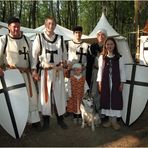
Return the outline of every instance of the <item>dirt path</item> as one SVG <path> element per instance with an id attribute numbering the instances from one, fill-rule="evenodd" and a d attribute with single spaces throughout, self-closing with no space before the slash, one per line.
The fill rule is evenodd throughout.
<path id="1" fill-rule="evenodd" d="M 0 146 L 5 146 L 10 147 L 8 146 L 17 147 L 15 146 L 24 147 L 34 147 L 32 146 L 41 147 L 93 147 L 135 147 L 148 146 L 148 104 L 144 112 L 137 122 L 135 123 L 130 127 L 125 126 L 122 121 L 121 119 L 120 121 L 120 125 L 121 123 L 122 127 L 120 131 L 116 131 L 111 128 L 106 129 L 101 126 L 97 128 L 96 127 L 95 133 L 91 131 L 90 127 L 87 127 L 83 129 L 81 129 L 80 125 L 75 125 L 72 121 L 70 117 L 65 118 L 65 120 L 69 127 L 67 130 L 64 130 L 59 127 L 58 126 L 55 118 L 52 118 L 51 122 L 50 129 L 45 131 L 40 132 L 33 129 L 28 125 L 29 126 L 26 126 L 25 130 L 21 139 L 15 139 L 10 136 L 0 127 Z"/>

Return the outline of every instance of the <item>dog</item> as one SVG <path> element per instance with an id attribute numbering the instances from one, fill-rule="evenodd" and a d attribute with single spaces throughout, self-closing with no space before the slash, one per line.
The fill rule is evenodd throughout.
<path id="1" fill-rule="evenodd" d="M 100 123 L 101 125 L 101 120 L 98 113 L 95 112 L 93 104 L 93 97 L 91 97 L 91 96 L 87 94 L 87 95 L 84 96 L 80 105 L 80 109 L 82 118 L 82 123 L 81 128 L 84 128 L 85 127 L 85 123 L 87 123 L 89 127 L 90 125 L 93 132 L 94 130 L 95 132 L 95 126 L 99 126 Z"/>

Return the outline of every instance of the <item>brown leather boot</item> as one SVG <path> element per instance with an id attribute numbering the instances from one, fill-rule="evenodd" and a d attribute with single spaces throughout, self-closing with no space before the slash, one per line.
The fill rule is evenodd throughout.
<path id="1" fill-rule="evenodd" d="M 110 116 L 108 122 L 105 123 L 104 122 L 103 127 L 107 128 L 112 126 L 111 118 Z"/>
<path id="2" fill-rule="evenodd" d="M 112 123 L 111 121 L 113 129 L 118 130 L 122 127 L 118 124 L 117 119 L 116 117 L 112 117 Z"/>
<path id="3" fill-rule="evenodd" d="M 50 116 L 44 115 L 43 116 L 43 125 L 42 129 L 44 130 L 45 129 L 49 129 L 50 127 Z"/>
<path id="4" fill-rule="evenodd" d="M 63 129 L 67 129 L 68 127 L 64 121 L 64 119 L 62 115 L 60 116 L 56 115 L 57 117 L 57 122 L 59 126 Z"/>

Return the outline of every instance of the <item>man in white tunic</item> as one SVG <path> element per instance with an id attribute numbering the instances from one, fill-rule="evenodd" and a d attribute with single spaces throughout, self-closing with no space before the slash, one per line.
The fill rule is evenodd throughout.
<path id="1" fill-rule="evenodd" d="M 15 68 L 19 69 L 22 74 L 26 84 L 28 92 L 29 98 L 29 111 L 28 122 L 30 123 L 34 123 L 35 124 L 31 124 L 35 126 L 40 125 L 40 120 L 38 106 L 37 93 L 35 85 L 31 75 L 31 65 L 30 67 L 31 59 L 31 55 L 32 45 L 30 39 L 25 36 L 20 30 L 20 20 L 17 18 L 13 17 L 9 19 L 8 24 L 9 33 L 8 35 L 4 35 L 0 37 L 0 60 L 1 58 L 0 64 L 3 70 L 4 69 L 15 69 Z"/>
<path id="2" fill-rule="evenodd" d="M 89 45 L 87 43 L 83 42 L 81 38 L 83 29 L 81 26 L 75 26 L 73 29 L 73 39 L 69 41 L 68 41 L 67 45 L 68 53 L 68 60 L 70 68 L 71 68 L 73 64 L 78 63 L 80 63 L 82 65 L 83 69 L 87 68 L 86 67 L 87 61 L 87 56 L 89 48 Z M 84 77 L 86 74 L 86 70 L 84 70 L 83 75 L 84 73 Z"/>
<path id="3" fill-rule="evenodd" d="M 66 100 L 64 80 L 63 65 L 64 62 L 65 64 L 67 54 L 63 39 L 63 37 L 54 33 L 54 30 L 56 26 L 56 20 L 52 17 L 48 17 L 45 21 L 45 28 L 44 32 L 36 36 L 36 39 L 34 40 L 33 47 L 33 53 L 32 51 L 33 60 L 32 67 L 33 71 L 33 75 L 35 79 L 39 79 L 40 77 L 38 73 L 37 72 L 36 66 L 39 60 L 41 68 L 41 79 L 40 92 L 41 110 L 43 117 L 43 129 L 45 129 L 49 128 L 50 118 L 53 114 L 54 111 L 57 117 L 57 122 L 60 127 L 67 130 L 67 126 L 64 121 L 63 116 L 66 110 Z"/>

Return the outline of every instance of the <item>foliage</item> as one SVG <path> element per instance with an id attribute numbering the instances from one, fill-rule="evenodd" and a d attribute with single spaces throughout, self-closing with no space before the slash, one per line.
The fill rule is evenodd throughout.
<path id="1" fill-rule="evenodd" d="M 52 15 L 56 18 L 58 23 L 63 26 L 69 29 L 72 29 L 74 25 L 79 25 L 83 26 L 83 29 L 85 34 L 89 34 L 93 29 L 96 25 L 101 16 L 103 10 L 110 24 L 114 27 L 116 31 L 125 36 L 127 36 L 129 32 L 137 31 L 134 25 L 134 1 L 101 1 L 79 0 L 71 0 L 67 1 L 59 0 L 52 0 L 48 1 L 38 0 L 37 1 L 33 0 L 28 0 L 30 1 L 23 0 L 11 1 L 6 0 L 4 1 L 0 1 L 0 21 L 4 22 L 8 22 L 7 21 L 10 16 L 17 16 L 21 19 L 22 25 L 23 26 L 33 28 L 37 27 L 43 24 L 44 20 L 47 16 Z M 140 1 L 139 20 L 140 29 L 142 29 L 148 17 L 148 12 L 147 6 L 148 8 L 148 3 L 145 1 Z"/>

